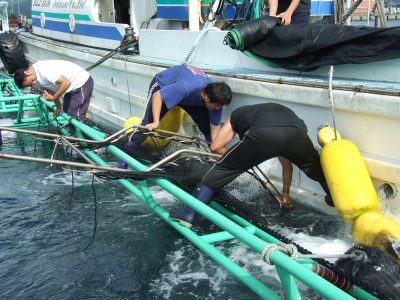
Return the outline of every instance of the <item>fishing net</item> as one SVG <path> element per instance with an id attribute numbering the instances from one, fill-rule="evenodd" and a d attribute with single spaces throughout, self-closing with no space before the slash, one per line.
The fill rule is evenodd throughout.
<path id="1" fill-rule="evenodd" d="M 300 253 L 307 254 L 311 254 L 311 252 L 284 236 L 280 231 L 276 229 L 276 224 L 291 224 L 298 228 L 300 222 L 304 225 L 304 216 L 309 215 L 312 208 L 299 204 L 295 205 L 296 213 L 290 213 L 281 209 L 276 199 L 277 195 L 270 189 L 266 185 L 264 180 L 253 173 L 246 172 L 241 175 L 223 188 L 216 192 L 213 200 L 229 210 L 237 214 L 278 239 L 287 244 L 292 244 L 296 246 Z M 169 174 L 165 177 L 178 186 L 190 193 L 194 187 L 202 178 L 211 167 L 214 162 L 195 155 L 188 155 L 166 165 L 164 171 Z M 338 265 L 339 267 L 323 259 L 313 259 L 323 266 L 333 271 L 340 276 L 356 284 L 372 294 L 382 299 L 392 299 L 391 296 L 399 292 L 397 286 L 390 286 L 390 292 L 381 290 L 380 286 L 388 287 L 388 284 L 378 285 L 372 283 L 354 276 L 357 273 L 352 271 L 355 267 L 347 260 L 349 266 Z M 132 156 L 148 163 L 156 162 L 160 159 L 182 149 L 188 149 L 199 150 L 203 149 L 197 142 L 189 143 L 181 143 L 177 140 L 169 143 L 162 151 L 150 152 L 146 152 L 139 150 L 132 152 Z M 341 222 L 338 218 L 317 212 L 321 218 L 313 221 L 317 232 L 314 233 L 318 235 L 318 225 L 326 234 L 326 227 L 331 228 L 330 234 L 334 235 Z M 399 275 L 394 274 L 397 278 Z"/>

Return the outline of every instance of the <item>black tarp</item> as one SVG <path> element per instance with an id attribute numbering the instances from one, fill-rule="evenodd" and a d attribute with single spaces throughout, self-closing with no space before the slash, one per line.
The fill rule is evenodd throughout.
<path id="1" fill-rule="evenodd" d="M 280 26 L 276 22 L 263 20 L 269 16 L 261 19 L 235 25 L 236 35 L 238 31 L 242 39 L 242 51 L 248 51 L 252 54 L 282 67 L 299 70 L 311 69 L 326 65 L 349 64 L 359 64 L 395 58 L 400 57 L 400 27 L 382 28 L 361 27 L 327 24 L 312 24 Z M 266 24 L 270 26 L 267 31 L 265 28 Z M 229 41 L 230 47 L 235 48 Z"/>

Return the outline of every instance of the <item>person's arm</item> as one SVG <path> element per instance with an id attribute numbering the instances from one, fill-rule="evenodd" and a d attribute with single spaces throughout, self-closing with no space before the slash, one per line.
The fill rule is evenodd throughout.
<path id="1" fill-rule="evenodd" d="M 282 204 L 285 208 L 289 208 L 292 206 L 292 202 L 289 193 L 290 195 L 290 188 L 292 180 L 292 175 L 293 169 L 292 162 L 289 160 L 281 156 L 278 157 L 278 158 L 282 166 L 282 179 L 283 185 L 282 192 L 282 196 L 281 201 L 282 199 Z"/>
<path id="2" fill-rule="evenodd" d="M 152 96 L 152 100 L 151 98 L 152 104 L 152 110 L 153 122 L 146 125 L 145 126 L 151 131 L 158 128 L 159 127 L 161 110 L 162 106 L 162 100 L 160 91 L 156 91 Z"/>
<path id="3" fill-rule="evenodd" d="M 212 142 L 217 138 L 218 134 L 219 133 L 221 129 L 221 125 L 214 125 L 210 123 L 211 139 Z M 216 151 L 211 151 L 217 154 L 223 155 L 226 151 L 227 150 L 226 147 L 222 147 L 224 148 L 219 149 Z"/>
<path id="4" fill-rule="evenodd" d="M 44 91 L 43 96 L 44 99 L 48 101 L 55 101 L 56 99 L 58 100 L 60 96 L 64 94 L 66 90 L 70 87 L 71 83 L 69 80 L 62 75 L 61 76 L 56 82 L 59 85 L 57 90 L 52 94 L 47 91 Z"/>
<path id="5" fill-rule="evenodd" d="M 269 16 L 276 16 L 278 5 L 278 0 L 271 0 L 267 1 L 269 2 Z"/>
<path id="6" fill-rule="evenodd" d="M 64 94 L 66 90 L 70 87 L 71 83 L 68 79 L 61 75 L 59 79 L 55 83 L 59 84 L 58 89 L 53 93 L 48 92 L 50 91 L 45 90 L 42 96 L 45 100 L 50 101 L 54 101 L 56 105 L 57 108 L 55 112 L 54 111 L 54 116 L 57 117 L 61 111 L 61 103 L 59 99 L 60 96 Z"/>
<path id="7" fill-rule="evenodd" d="M 212 140 L 212 143 L 210 148 L 213 153 L 215 153 L 223 155 L 227 150 L 226 146 L 227 146 L 229 142 L 233 139 L 236 133 L 233 129 L 229 119 L 226 122 L 219 131 L 215 138 L 215 139 Z"/>
<path id="8" fill-rule="evenodd" d="M 292 0 L 292 1 L 287 10 L 277 16 L 282 18 L 282 24 L 285 25 L 290 25 L 291 23 L 291 19 L 294 11 L 296 10 L 300 3 L 300 0 Z"/>

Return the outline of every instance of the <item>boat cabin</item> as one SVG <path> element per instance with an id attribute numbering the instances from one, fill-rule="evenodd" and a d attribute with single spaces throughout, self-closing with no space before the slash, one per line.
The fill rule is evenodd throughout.
<path id="1" fill-rule="evenodd" d="M 33 32 L 38 35 L 89 46 L 107 49 L 113 49 L 117 47 L 125 34 L 125 29 L 129 26 L 133 28 L 137 37 L 140 29 L 173 30 L 188 30 L 197 31 L 201 29 L 206 22 L 212 18 L 209 6 L 210 0 L 177 0 L 160 0 L 154 1 L 132 0 L 73 0 L 48 0 L 44 1 L 34 0 L 32 4 L 32 20 Z M 266 1 L 237 0 L 235 5 L 222 1 L 213 1 L 212 10 L 216 16 L 216 25 L 222 28 L 226 28 L 228 24 L 236 19 L 247 19 L 256 11 L 262 15 L 266 10 Z M 333 1 L 312 0 L 311 16 L 315 19 L 320 20 L 333 15 Z M 258 11 L 251 8 L 256 3 L 260 6 Z"/>
<path id="2" fill-rule="evenodd" d="M 2 1 L 0 3 L 0 33 L 2 33 L 9 30 L 8 17 L 8 11 L 7 13 L 8 6 L 8 2 Z"/>

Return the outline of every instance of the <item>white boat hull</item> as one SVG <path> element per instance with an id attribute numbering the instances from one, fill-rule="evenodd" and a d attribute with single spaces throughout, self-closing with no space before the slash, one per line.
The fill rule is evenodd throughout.
<path id="1" fill-rule="evenodd" d="M 335 101 L 334 116 L 337 128 L 343 137 L 352 141 L 357 145 L 362 154 L 377 190 L 385 183 L 391 187 L 394 193 L 385 202 L 391 213 L 396 215 L 400 207 L 400 198 L 396 189 L 400 186 L 400 145 L 395 138 L 400 129 L 400 75 L 397 71 L 400 63 L 397 59 L 373 64 L 357 65 L 346 65 L 335 67 L 333 86 L 333 93 Z M 308 127 L 310 136 L 317 147 L 316 135 L 319 126 L 328 123 L 332 124 L 332 111 L 329 104 L 328 81 L 328 66 L 308 73 L 303 73 L 265 66 L 224 45 L 222 41 L 226 32 L 208 32 L 203 37 L 190 58 L 190 62 L 204 69 L 212 79 L 226 81 L 232 88 L 234 95 L 231 105 L 224 111 L 224 118 L 228 117 L 231 111 L 239 106 L 264 102 L 276 102 L 290 107 L 304 120 Z M 143 30 L 139 32 L 140 40 L 140 55 L 136 56 L 116 55 L 91 71 L 95 84 L 90 110 L 93 120 L 102 122 L 119 129 L 125 119 L 133 115 L 142 116 L 146 105 L 146 97 L 149 83 L 155 74 L 166 67 L 182 63 L 198 37 L 200 32 L 185 32 L 174 30 Z M 66 59 L 87 68 L 107 53 L 106 51 L 58 42 L 28 34 L 21 34 L 20 39 L 24 45 L 27 59 L 32 62 L 45 59 Z M 293 196 L 325 211 L 330 210 L 323 201 L 323 193 L 319 186 L 307 178 L 296 168 L 292 188 Z M 268 173 L 273 177 L 280 178 L 280 165 L 274 162 L 269 164 Z"/>

